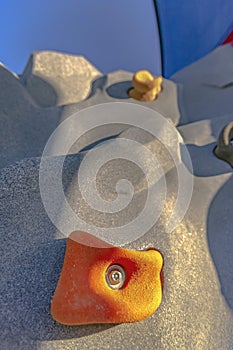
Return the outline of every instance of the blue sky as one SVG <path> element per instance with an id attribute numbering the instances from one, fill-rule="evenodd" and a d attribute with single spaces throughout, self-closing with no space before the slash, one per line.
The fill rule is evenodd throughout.
<path id="1" fill-rule="evenodd" d="M 153 0 L 47 0 L 0 0 L 0 61 L 14 72 L 21 73 L 31 52 L 39 50 L 55 50 L 68 53 L 84 55 L 104 73 L 119 69 L 134 71 L 140 69 L 149 69 L 155 74 L 160 74 L 160 52 Z"/>

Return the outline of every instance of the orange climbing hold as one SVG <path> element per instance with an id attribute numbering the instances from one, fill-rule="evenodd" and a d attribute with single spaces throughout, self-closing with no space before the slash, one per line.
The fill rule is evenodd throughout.
<path id="1" fill-rule="evenodd" d="M 114 323 L 133 322 L 141 320 L 151 315 L 160 305 L 162 298 L 162 276 L 163 258 L 160 252 L 154 249 L 150 249 L 146 251 L 135 251 L 112 246 L 89 234 L 77 231 L 71 234 L 67 240 L 66 251 L 62 271 L 51 304 L 51 312 L 52 316 L 57 322 L 68 325 L 75 325 L 95 323 Z"/>

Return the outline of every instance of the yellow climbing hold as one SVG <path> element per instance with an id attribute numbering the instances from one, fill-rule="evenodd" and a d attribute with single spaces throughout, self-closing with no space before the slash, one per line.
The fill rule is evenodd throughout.
<path id="1" fill-rule="evenodd" d="M 141 71 L 136 72 L 133 77 L 132 83 L 133 87 L 129 92 L 129 96 L 137 100 L 144 101 L 152 101 L 156 99 L 161 90 L 162 78 L 162 76 L 156 77 L 153 76 L 150 72 L 145 70 L 141 70 Z"/>

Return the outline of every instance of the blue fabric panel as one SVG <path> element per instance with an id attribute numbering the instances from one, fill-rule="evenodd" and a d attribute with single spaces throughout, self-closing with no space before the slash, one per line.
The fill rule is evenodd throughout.
<path id="1" fill-rule="evenodd" d="M 162 45 L 163 72 L 164 76 L 169 77 L 178 70 L 200 58 L 211 51 L 223 41 L 233 28 L 233 0 L 155 0 L 155 1 L 160 28 L 160 32 Z"/>

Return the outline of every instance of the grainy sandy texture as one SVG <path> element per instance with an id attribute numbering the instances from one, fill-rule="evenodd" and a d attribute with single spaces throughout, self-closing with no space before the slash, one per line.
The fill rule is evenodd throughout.
<path id="1" fill-rule="evenodd" d="M 64 120 L 73 114 L 85 108 L 102 103 L 122 101 L 140 104 L 159 112 L 177 124 L 180 117 L 177 100 L 177 91 L 176 86 L 173 82 L 164 80 L 163 90 L 156 101 L 145 103 L 128 98 L 127 91 L 131 84 L 133 73 L 119 71 L 103 76 L 87 61 L 83 57 L 66 55 L 53 52 L 41 52 L 31 56 L 24 73 L 20 78 L 8 71 L 6 67 L 0 64 L 0 120 L 1 124 L 0 133 L 0 168 L 7 166 L 13 162 L 26 158 L 41 156 L 47 140 L 58 125 Z M 120 125 L 104 127 L 94 131 L 79 140 L 73 147 L 71 152 L 75 153 L 89 144 L 105 137 L 115 135 L 124 130 L 125 126 Z M 51 100 L 54 96 L 58 96 L 53 104 Z M 43 106 L 40 101 L 47 101 Z M 58 145 L 60 140 L 56 140 Z"/>
<path id="2" fill-rule="evenodd" d="M 194 193 L 190 208 L 180 226 L 168 235 L 164 227 L 173 206 L 177 191 L 176 170 L 169 165 L 166 177 L 168 188 L 168 196 L 163 214 L 153 229 L 140 239 L 126 246 L 136 249 L 144 249 L 153 245 L 163 252 L 165 260 L 165 286 L 163 302 L 158 311 L 150 318 L 136 324 L 108 325 L 93 325 L 77 327 L 60 326 L 53 321 L 49 312 L 50 301 L 58 279 L 64 255 L 65 241 L 50 222 L 41 202 L 38 180 L 40 158 L 18 162 L 14 166 L 2 170 L 0 176 L 1 214 L 1 258 L 3 266 L 1 288 L 1 323 L 3 349 L 124 349 L 128 348 L 137 349 L 232 349 L 233 321 L 231 307 L 231 296 L 226 289 L 233 286 L 229 276 L 220 284 L 215 267 L 216 261 L 211 249 L 219 250 L 222 262 L 228 261 L 228 268 L 218 270 L 220 279 L 230 273 L 231 256 L 224 246 L 224 236 L 228 233 L 209 230 L 209 223 L 215 219 L 222 202 L 214 202 L 223 185 L 231 180 L 231 170 L 227 164 L 216 159 L 216 163 L 222 164 L 222 172 L 217 175 L 195 176 Z M 146 191 L 144 184 L 141 180 L 141 173 L 130 164 L 120 163 L 110 163 L 100 175 L 98 182 L 99 190 L 107 199 L 112 200 L 115 190 L 114 184 L 121 174 L 128 174 L 137 189 L 137 194 L 131 207 L 125 212 L 116 215 L 114 221 L 107 215 L 99 215 L 84 204 L 77 183 L 77 168 L 82 158 L 82 154 L 67 157 L 64 168 L 63 181 L 68 201 L 77 214 L 85 216 L 86 220 L 97 222 L 102 225 L 119 224 L 135 214 L 142 204 Z M 56 164 L 56 158 L 48 158 L 47 164 L 52 173 Z M 209 161 L 206 155 L 206 163 L 215 161 L 213 154 L 209 152 Z M 215 244 L 219 236 L 222 245 Z M 212 213 L 213 203 L 218 207 Z M 128 131 L 134 138 L 139 136 Z M 215 172 L 213 164 L 211 171 Z M 225 296 L 221 292 L 221 286 Z"/>
<path id="3" fill-rule="evenodd" d="M 73 113 L 94 104 L 123 100 L 138 103 L 127 98 L 126 90 L 130 85 L 131 72 L 116 72 L 97 79 L 93 84 L 89 99 L 62 107 L 40 108 L 16 77 L 1 66 L 0 71 L 5 88 L 0 91 L 1 110 L 0 117 L 3 126 L 0 130 L 1 149 L 0 192 L 0 233 L 1 237 L 0 256 L 0 343 L 3 350 L 15 350 L 118 349 L 158 349 L 165 350 L 182 349 L 233 350 L 233 319 L 232 278 L 233 272 L 231 219 L 232 215 L 232 170 L 230 166 L 215 157 L 212 151 L 219 131 L 231 118 L 208 120 L 180 127 L 179 130 L 185 140 L 193 162 L 194 174 L 194 189 L 191 204 L 181 224 L 168 235 L 165 226 L 173 209 L 177 194 L 178 184 L 177 173 L 172 160 L 166 149 L 150 135 L 135 128 L 116 127 L 107 129 L 97 129 L 84 137 L 71 149 L 72 154 L 104 137 L 120 134 L 119 138 L 129 138 L 145 145 L 155 154 L 164 170 L 167 184 L 167 199 L 161 216 L 153 228 L 142 237 L 126 246 L 133 249 L 144 249 L 154 246 L 164 254 L 165 264 L 164 268 L 165 284 L 163 302 L 157 312 L 144 321 L 132 324 L 110 325 L 94 325 L 70 327 L 57 324 L 52 319 L 50 313 L 50 303 L 62 266 L 65 249 L 65 239 L 49 219 L 42 202 L 39 185 L 40 156 L 47 138 L 57 125 Z M 123 159 L 110 162 L 98 173 L 97 188 L 104 199 L 111 201 L 117 197 L 116 184 L 119 179 L 126 178 L 131 181 L 135 189 L 133 200 L 126 209 L 113 215 L 99 213 L 87 206 L 81 195 L 77 177 L 80 164 L 86 152 L 68 155 L 63 170 L 63 185 L 67 200 L 75 213 L 90 222 L 106 227 L 121 225 L 135 217 L 142 209 L 146 200 L 148 189 L 143 172 L 134 164 Z M 158 100 L 146 105 L 150 108 L 160 111 L 175 122 L 179 120 L 175 99 L 170 98 L 171 104 L 166 104 L 165 93 L 177 89 L 172 83 L 165 81 L 163 91 Z M 56 179 L 56 167 L 59 157 L 49 157 L 44 165 Z M 104 144 L 107 150 L 108 145 L 116 143 L 116 138 Z M 58 208 L 62 217 L 62 203 L 54 203 Z M 168 140 L 178 152 L 178 145 Z M 87 187 L 92 179 L 86 177 Z M 153 208 L 147 215 L 153 215 Z M 157 197 L 156 206 L 161 199 Z"/>

